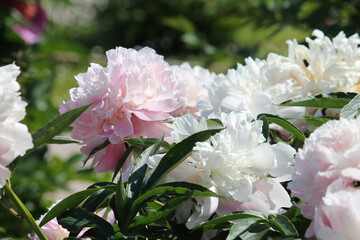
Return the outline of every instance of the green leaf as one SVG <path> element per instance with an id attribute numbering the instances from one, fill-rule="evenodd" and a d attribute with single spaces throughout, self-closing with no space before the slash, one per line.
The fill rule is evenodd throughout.
<path id="1" fill-rule="evenodd" d="M 125 209 L 126 201 L 126 197 L 124 184 L 122 176 L 122 172 L 121 171 L 120 176 L 117 186 L 117 189 L 115 197 L 115 200 L 116 210 L 119 217 L 119 226 L 122 226 L 127 219 L 126 212 L 129 210 Z"/>
<path id="2" fill-rule="evenodd" d="M 156 143 L 159 140 L 156 138 L 127 138 L 123 140 L 128 143 L 130 145 L 136 147 L 148 147 Z M 165 141 L 163 141 L 161 145 L 164 149 L 168 151 L 171 147 L 170 144 Z"/>
<path id="3" fill-rule="evenodd" d="M 350 102 L 350 100 L 354 98 L 356 95 L 356 93 L 346 92 L 337 92 L 339 93 L 320 94 L 313 97 L 303 97 L 292 99 L 288 101 L 281 103 L 280 106 L 302 106 L 307 107 L 328 108 L 341 108 L 343 107 Z"/>
<path id="4" fill-rule="evenodd" d="M 89 211 L 90 212 L 94 212 L 103 204 L 110 198 L 111 198 L 114 193 L 114 192 L 104 189 L 101 190 L 94 193 L 83 203 L 81 207 Z"/>
<path id="5" fill-rule="evenodd" d="M 308 115 L 302 115 L 300 116 L 283 116 L 284 119 L 289 120 L 297 120 L 304 121 L 307 123 L 318 127 L 330 120 L 337 119 L 339 118 L 335 116 L 327 116 L 319 117 Z"/>
<path id="6" fill-rule="evenodd" d="M 299 129 L 289 122 L 283 118 L 276 115 L 268 114 L 260 114 L 259 113 L 258 118 L 260 118 L 264 116 L 268 119 L 270 123 L 274 123 L 278 125 L 283 128 L 290 133 L 291 133 L 300 140 L 304 142 L 306 138 L 304 134 Z"/>
<path id="7" fill-rule="evenodd" d="M 358 116 L 360 112 L 360 94 L 358 94 L 346 105 L 342 108 L 340 115 L 340 117 L 344 118 L 351 119 Z"/>
<path id="8" fill-rule="evenodd" d="M 209 130 L 201 131 L 190 136 L 179 143 L 173 146 L 164 156 L 150 177 L 146 185 L 145 189 L 149 189 L 156 185 L 162 178 L 177 166 L 191 154 L 193 148 L 197 142 L 201 142 L 205 141 L 215 134 L 221 131 L 223 129 L 211 129 Z"/>
<path id="9" fill-rule="evenodd" d="M 263 121 L 262 132 L 262 133 L 266 140 L 267 142 L 269 135 L 270 131 L 269 126 L 269 122 L 267 118 L 265 117 L 267 116 L 261 115 L 260 115 L 256 118 L 259 120 Z"/>
<path id="10" fill-rule="evenodd" d="M 100 239 L 107 239 L 114 234 L 114 230 L 110 223 L 95 214 L 84 209 L 80 207 L 76 207 L 61 214 L 57 219 L 59 224 L 68 230 L 73 233 L 79 233 L 83 228 L 88 227 L 95 227 L 102 231 L 101 232 L 104 237 Z"/>
<path id="11" fill-rule="evenodd" d="M 222 122 L 218 119 L 209 119 L 207 120 L 206 121 L 208 126 L 211 127 L 222 127 L 220 128 L 224 127 Z"/>
<path id="12" fill-rule="evenodd" d="M 136 199 L 131 206 L 130 216 L 135 216 L 138 212 L 147 202 L 152 200 L 155 197 L 161 195 L 177 195 L 184 196 L 215 197 L 224 198 L 224 197 L 215 193 L 204 187 L 199 185 L 186 182 L 176 182 L 172 183 L 167 183 L 156 187 L 148 191 Z"/>
<path id="13" fill-rule="evenodd" d="M 167 215 L 186 202 L 191 199 L 192 199 L 192 197 L 184 196 L 180 197 L 179 197 L 172 199 L 166 203 L 163 207 L 156 212 L 145 216 L 139 216 L 135 217 L 133 223 L 132 222 L 127 230 L 131 231 L 144 225 L 149 224 Z"/>
<path id="14" fill-rule="evenodd" d="M 265 235 L 269 232 L 270 228 L 267 224 L 256 224 L 246 231 L 240 235 L 241 240 L 263 240 Z"/>
<path id="15" fill-rule="evenodd" d="M 131 172 L 125 191 L 126 201 L 124 208 L 126 218 L 124 222 L 123 229 L 125 229 L 135 215 L 127 215 L 136 198 L 140 195 L 141 189 L 143 182 L 145 176 L 148 170 L 148 165 L 146 164 L 149 157 L 155 154 L 159 149 L 162 143 L 163 139 L 158 139 L 152 146 L 148 148 L 144 151 L 142 153 L 137 159 L 134 163 Z"/>
<path id="16" fill-rule="evenodd" d="M 51 209 L 49 211 L 44 217 L 40 223 L 39 225 L 42 226 L 49 221 L 54 218 L 58 216 L 64 212 L 68 209 L 73 207 L 77 205 L 85 199 L 94 193 L 102 189 L 100 188 L 96 188 L 94 189 L 89 189 L 78 192 L 71 195 L 62 200 Z"/>
<path id="17" fill-rule="evenodd" d="M 55 136 L 46 143 L 51 144 L 66 144 L 77 143 L 81 143 L 81 141 L 74 139 L 70 137 L 59 136 Z"/>
<path id="18" fill-rule="evenodd" d="M 217 218 L 212 220 L 210 220 L 200 224 L 193 229 L 194 230 L 200 229 L 204 230 L 213 229 L 223 228 L 224 224 L 228 223 L 230 221 L 242 219 L 252 218 L 256 218 L 259 220 L 266 220 L 266 215 L 263 214 L 258 212 L 249 211 L 246 211 L 242 212 L 234 212 Z"/>
<path id="19" fill-rule="evenodd" d="M 226 239 L 227 240 L 232 240 L 236 238 L 245 231 L 258 221 L 259 221 L 259 218 L 246 218 L 241 220 L 239 221 L 241 222 L 234 223 L 232 227 L 230 229 L 229 234 Z"/>
<path id="20" fill-rule="evenodd" d="M 53 137 L 59 134 L 80 116 L 90 105 L 90 104 L 72 110 L 65 113 L 59 116 L 49 123 L 44 127 L 40 129 L 35 133 L 32 136 L 34 147 L 28 150 L 24 156 L 16 158 L 9 166 L 10 171 L 14 171 L 19 162 L 35 150 L 44 144 L 49 143 L 47 142 L 52 141 Z"/>
<path id="21" fill-rule="evenodd" d="M 295 227 L 287 217 L 283 215 L 278 215 L 274 218 L 270 218 L 269 220 L 270 226 L 279 231 L 285 236 L 298 236 L 298 233 Z"/>

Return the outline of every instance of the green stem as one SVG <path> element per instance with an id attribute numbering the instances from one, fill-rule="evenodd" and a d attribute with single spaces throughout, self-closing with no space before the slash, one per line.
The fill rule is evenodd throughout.
<path id="1" fill-rule="evenodd" d="M 41 240 L 47 240 L 46 236 L 44 234 L 41 229 L 36 223 L 33 217 L 26 207 L 12 189 L 9 185 L 7 181 L 6 182 L 4 187 L 5 193 L 10 199 L 11 199 L 18 209 L 18 210 L 27 221 L 32 228 L 35 232 L 39 238 Z"/>

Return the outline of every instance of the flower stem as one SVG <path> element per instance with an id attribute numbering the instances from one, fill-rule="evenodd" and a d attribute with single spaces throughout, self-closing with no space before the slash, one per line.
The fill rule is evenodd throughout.
<path id="1" fill-rule="evenodd" d="M 6 181 L 4 186 L 5 194 L 11 199 L 18 209 L 18 210 L 27 221 L 31 227 L 35 232 L 39 238 L 41 240 L 47 240 L 46 236 L 44 234 L 41 229 L 36 223 L 33 217 L 26 207 L 12 189 L 9 185 L 7 181 Z"/>

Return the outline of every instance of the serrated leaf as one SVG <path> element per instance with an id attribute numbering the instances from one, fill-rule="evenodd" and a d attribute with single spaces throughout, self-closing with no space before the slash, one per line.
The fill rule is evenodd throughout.
<path id="1" fill-rule="evenodd" d="M 224 224 L 230 222 L 228 221 L 240 220 L 238 219 L 256 218 L 259 220 L 266 220 L 266 215 L 263 214 L 258 212 L 249 211 L 246 211 L 242 212 L 234 212 L 217 218 L 212 220 L 210 220 L 200 224 L 193 229 L 194 230 L 202 229 L 203 230 L 214 229 L 223 228 Z"/>
<path id="2" fill-rule="evenodd" d="M 306 138 L 304 134 L 299 129 L 289 122 L 283 118 L 276 115 L 268 114 L 259 114 L 258 117 L 259 118 L 263 116 L 264 116 L 268 119 L 270 123 L 273 123 L 278 125 L 283 128 L 287 131 L 292 134 L 296 137 L 301 141 L 305 141 Z"/>
<path id="3" fill-rule="evenodd" d="M 193 148 L 197 142 L 201 142 L 205 141 L 215 134 L 221 131 L 223 129 L 211 129 L 209 130 L 201 131 L 190 136 L 179 143 L 175 145 L 165 154 L 156 168 L 150 177 L 144 189 L 149 189 L 156 185 L 162 178 L 177 166 L 191 154 Z"/>
<path id="4" fill-rule="evenodd" d="M 270 218 L 269 221 L 270 225 L 275 229 L 279 231 L 285 236 L 298 236 L 298 233 L 295 227 L 287 217 L 283 215 L 278 215 L 274 218 Z"/>
<path id="5" fill-rule="evenodd" d="M 103 238 L 96 238 L 99 239 L 107 239 L 114 234 L 114 230 L 110 223 L 105 220 L 97 215 L 84 209 L 80 207 L 75 207 L 61 214 L 57 219 L 58 223 L 68 230 L 73 233 L 78 233 L 86 227 L 96 227 L 101 231 Z"/>
<path id="6" fill-rule="evenodd" d="M 231 227 L 228 235 L 226 239 L 227 240 L 232 240 L 236 238 L 245 231 L 258 221 L 259 221 L 259 218 L 245 218 L 247 219 L 243 219 L 238 222 L 234 223 L 232 227 Z"/>
<path id="7" fill-rule="evenodd" d="M 40 129 L 32 135 L 33 143 L 34 147 L 28 150 L 25 155 L 17 158 L 9 165 L 9 169 L 13 172 L 19 162 L 35 150 L 44 144 L 48 143 L 52 138 L 60 133 L 79 117 L 90 105 L 86 105 L 81 107 L 80 107 L 67 112 L 59 116 L 49 123 L 44 127 Z"/>
<path id="8" fill-rule="evenodd" d="M 193 197 L 183 196 L 182 197 L 178 197 L 170 200 L 160 209 L 156 212 L 145 216 L 139 216 L 135 217 L 133 223 L 130 224 L 128 230 L 130 231 L 145 225 L 153 222 L 167 215 L 186 202 L 191 199 Z"/>
<path id="9" fill-rule="evenodd" d="M 305 97 L 295 98 L 279 104 L 281 106 L 302 106 L 306 107 L 327 108 L 341 108 L 343 107 L 350 102 L 350 100 L 354 98 L 356 95 L 356 93 L 346 92 L 337 92 L 339 93 L 319 94 L 313 97 Z"/>
<path id="10" fill-rule="evenodd" d="M 81 141 L 74 139 L 70 137 L 60 136 L 55 136 L 46 143 L 51 144 L 66 144 L 77 143 L 81 143 Z"/>
<path id="11" fill-rule="evenodd" d="M 123 140 L 128 143 L 130 145 L 136 147 L 148 147 L 156 143 L 159 140 L 156 138 L 127 138 Z M 170 144 L 165 141 L 163 141 L 161 145 L 164 149 L 168 151 L 171 147 Z"/>
<path id="12" fill-rule="evenodd" d="M 340 117 L 348 119 L 351 119 L 358 116 L 360 111 L 360 94 L 359 94 L 355 96 L 348 104 L 343 107 L 340 113 Z"/>
<path id="13" fill-rule="evenodd" d="M 73 194 L 67 197 L 61 201 L 57 204 L 51 209 L 49 211 L 44 217 L 42 220 L 39 225 L 40 227 L 52 219 L 58 216 L 70 208 L 71 208 L 77 205 L 85 199 L 94 193 L 102 189 L 100 188 L 97 188 L 93 189 L 87 189 Z"/>

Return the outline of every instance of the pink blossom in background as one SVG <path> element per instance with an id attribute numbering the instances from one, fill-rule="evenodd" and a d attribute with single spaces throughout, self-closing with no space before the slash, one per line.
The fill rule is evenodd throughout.
<path id="1" fill-rule="evenodd" d="M 31 2 L 27 1 L 17 0 L 0 0 L 0 4 L 8 8 L 14 8 L 19 11 L 23 19 L 27 21 L 26 25 L 17 24 L 13 26 L 13 30 L 29 45 L 39 42 L 44 32 L 47 27 L 47 19 L 45 11 L 40 5 L 40 1 L 36 1 L 36 3 Z"/>
<path id="2" fill-rule="evenodd" d="M 330 121 L 315 130 L 305 142 L 304 147 L 300 149 L 297 155 L 295 165 L 296 172 L 293 175 L 293 181 L 288 184 L 288 188 L 291 190 L 292 194 L 305 202 L 300 205 L 303 215 L 309 219 L 313 219 L 315 209 L 321 202 L 327 191 L 329 185 L 339 179 L 357 179 L 360 174 L 357 173 L 360 168 L 360 117 L 356 120 L 351 120 L 343 119 Z"/>
<path id="3" fill-rule="evenodd" d="M 154 137 L 159 138 L 165 135 L 170 135 L 171 125 L 163 121 L 172 119 L 171 113 L 181 106 L 180 94 L 177 82 L 169 65 L 164 61 L 162 56 L 156 54 L 154 50 L 146 47 L 138 51 L 119 47 L 107 52 L 108 64 L 105 68 L 93 62 L 87 72 L 74 76 L 80 86 L 69 91 L 71 99 L 60 106 L 60 112 L 63 113 L 75 108 L 88 104 L 93 104 L 72 124 L 73 130 L 71 137 L 83 141 L 84 146 L 81 151 L 85 154 L 89 154 L 91 150 L 108 140 L 112 143 L 102 151 L 95 154 L 93 164 L 97 171 L 112 171 L 124 149 L 122 145 L 124 138 L 135 137 Z"/>

